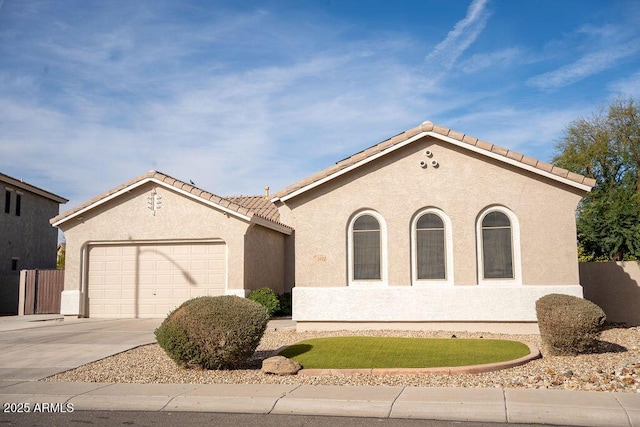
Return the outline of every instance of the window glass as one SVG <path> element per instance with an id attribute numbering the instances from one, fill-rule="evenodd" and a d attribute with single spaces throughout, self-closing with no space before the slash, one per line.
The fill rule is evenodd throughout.
<path id="1" fill-rule="evenodd" d="M 503 212 L 491 212 L 485 216 L 482 222 L 482 239 L 484 278 L 514 278 L 513 269 L 512 234 L 511 224 L 509 218 Z"/>
<path id="2" fill-rule="evenodd" d="M 422 280 L 446 279 L 445 237 L 444 223 L 438 215 L 432 213 L 428 213 L 421 216 L 418 220 L 416 226 L 416 247 L 417 279 Z"/>
<path id="3" fill-rule="evenodd" d="M 7 190 L 5 192 L 5 213 L 10 213 L 11 192 L 12 191 Z"/>
<path id="4" fill-rule="evenodd" d="M 356 219 L 353 225 L 353 237 L 352 241 L 353 247 L 353 276 L 354 280 L 377 280 L 381 279 L 381 243 L 380 226 L 377 220 L 371 215 L 363 215 Z"/>

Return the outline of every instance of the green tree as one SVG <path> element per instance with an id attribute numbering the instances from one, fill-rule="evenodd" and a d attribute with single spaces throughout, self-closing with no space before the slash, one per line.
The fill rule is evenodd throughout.
<path id="1" fill-rule="evenodd" d="M 582 200 L 577 213 L 577 222 L 579 253 L 582 260 L 616 260 L 637 259 L 640 255 L 640 180 L 638 172 L 640 168 L 640 108 L 633 98 L 619 98 L 612 103 L 607 110 L 603 109 L 589 118 L 581 118 L 571 123 L 567 128 L 564 136 L 556 146 L 557 154 L 552 161 L 555 165 L 594 178 L 596 182 L 595 188 Z"/>

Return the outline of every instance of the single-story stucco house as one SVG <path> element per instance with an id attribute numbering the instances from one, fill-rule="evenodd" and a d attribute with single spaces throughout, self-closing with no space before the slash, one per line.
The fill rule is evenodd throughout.
<path id="1" fill-rule="evenodd" d="M 434 328 L 480 330 L 535 330 L 535 301 L 545 294 L 558 293 L 583 296 L 578 275 L 575 216 L 576 206 L 596 181 L 426 121 L 420 125 L 354 155 L 269 197 L 220 197 L 154 170 L 51 220 L 64 232 L 67 244 L 65 286 L 62 309 L 64 315 L 104 317 L 162 317 L 175 306 L 192 296 L 229 294 L 245 296 L 252 290 L 268 285 L 279 293 L 293 289 L 293 316 L 300 329 L 329 328 Z"/>

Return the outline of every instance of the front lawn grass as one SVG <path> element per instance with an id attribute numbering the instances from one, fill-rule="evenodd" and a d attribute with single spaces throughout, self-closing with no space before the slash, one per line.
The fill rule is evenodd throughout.
<path id="1" fill-rule="evenodd" d="M 458 339 L 375 337 L 359 337 L 331 337 L 305 340 L 291 346 L 280 352 L 281 355 L 297 361 L 306 369 L 355 369 L 378 368 L 420 368 L 465 366 L 507 361 L 526 356 L 530 352 L 528 346 L 520 342 L 506 340 L 484 339 Z"/>

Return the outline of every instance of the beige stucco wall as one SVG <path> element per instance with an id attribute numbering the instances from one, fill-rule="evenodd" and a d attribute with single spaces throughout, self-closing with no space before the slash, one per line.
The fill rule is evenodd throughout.
<path id="1" fill-rule="evenodd" d="M 584 290 L 584 297 L 601 307 L 604 311 L 609 322 L 624 323 L 630 326 L 640 326 L 640 262 L 607 262 L 605 263 L 580 263 L 580 280 Z"/>
<path id="2" fill-rule="evenodd" d="M 282 233 L 262 227 L 258 225 L 252 225 L 248 229 L 245 235 L 245 240 L 244 244 L 245 250 L 244 263 L 245 289 L 254 290 L 264 287 L 269 287 L 279 294 L 284 293 L 285 243 L 285 237 Z"/>
<path id="3" fill-rule="evenodd" d="M 363 209 L 376 210 L 386 221 L 388 246 L 388 285 L 393 286 L 411 286 L 410 224 L 414 214 L 425 207 L 436 207 L 448 215 L 452 223 L 454 275 L 455 285 L 478 285 L 476 238 L 476 220 L 482 210 L 492 205 L 499 204 L 511 210 L 518 218 L 522 269 L 522 285 L 575 285 L 579 284 L 576 245 L 575 208 L 584 193 L 557 182 L 429 137 L 418 141 L 289 200 L 280 209 L 282 219 L 295 228 L 295 287 L 344 287 L 348 284 L 347 255 L 347 232 L 349 221 L 353 214 Z M 420 168 L 420 160 L 438 160 L 439 167 Z M 431 159 L 424 157 L 426 148 L 434 153 Z"/>
<path id="4" fill-rule="evenodd" d="M 228 258 L 227 272 L 228 276 L 227 289 L 243 290 L 245 283 L 244 257 L 245 233 L 250 223 L 186 197 L 169 188 L 152 183 L 147 183 L 82 214 L 80 218 L 74 218 L 64 223 L 60 227 L 63 231 L 67 242 L 66 255 L 65 291 L 79 291 L 81 284 L 80 269 L 84 245 L 99 242 L 120 242 L 147 240 L 168 242 L 189 239 L 197 240 L 208 239 L 221 239 L 226 243 Z M 154 214 L 148 207 L 148 198 L 153 188 L 162 198 L 161 208 Z"/>

